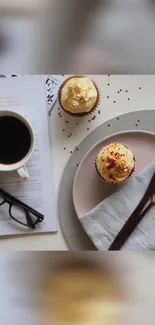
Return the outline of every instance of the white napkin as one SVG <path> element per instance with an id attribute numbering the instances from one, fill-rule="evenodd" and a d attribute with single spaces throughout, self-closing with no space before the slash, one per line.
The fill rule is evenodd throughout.
<path id="1" fill-rule="evenodd" d="M 130 180 L 120 186 L 120 188 L 114 193 L 103 201 L 92 210 L 83 216 L 80 220 L 84 229 L 95 245 L 98 250 L 108 250 L 111 244 L 122 227 L 139 203 L 143 196 L 148 186 L 155 171 L 155 161 L 154 161 L 137 175 L 132 177 Z M 130 236 L 120 250 L 155 250 L 155 207 L 154 205 L 144 217 Z"/>

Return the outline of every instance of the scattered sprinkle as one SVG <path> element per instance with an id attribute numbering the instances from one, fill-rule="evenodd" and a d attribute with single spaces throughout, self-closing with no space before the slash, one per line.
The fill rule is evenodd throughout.
<path id="1" fill-rule="evenodd" d="M 129 90 L 124 91 L 127 93 L 128 91 Z"/>
<path id="2" fill-rule="evenodd" d="M 66 150 L 65 146 L 64 149 L 65 150 Z"/>
<path id="3" fill-rule="evenodd" d="M 116 103 L 116 101 L 113 101 L 113 103 Z"/>
<path id="4" fill-rule="evenodd" d="M 108 99 L 111 97 L 107 96 Z"/>
<path id="5" fill-rule="evenodd" d="M 135 124 L 136 128 L 138 125 L 139 124 Z"/>
<path id="6" fill-rule="evenodd" d="M 108 74 L 108 77 L 110 77 L 110 74 Z"/>
<path id="7" fill-rule="evenodd" d="M 79 125 L 79 122 L 77 122 L 77 125 Z"/>
<path id="8" fill-rule="evenodd" d="M 130 100 L 130 98 L 127 99 Z"/>
<path id="9" fill-rule="evenodd" d="M 68 123 L 70 122 L 66 120 L 65 123 L 69 124 Z"/>
<path id="10" fill-rule="evenodd" d="M 108 127 L 110 127 L 110 124 L 108 124 Z M 107 150 L 108 150 L 108 149 L 107 148 Z"/>
<path id="11" fill-rule="evenodd" d="M 61 107 L 57 107 L 58 111 L 60 108 Z"/>
<path id="12" fill-rule="evenodd" d="M 95 116 L 93 116 L 92 119 L 93 120 L 97 117 Z"/>
<path id="13" fill-rule="evenodd" d="M 89 128 L 86 129 L 89 130 Z"/>
<path id="14" fill-rule="evenodd" d="M 117 117 L 117 120 L 119 120 L 119 117 Z"/>
<path id="15" fill-rule="evenodd" d="M 72 154 L 72 151 L 69 152 Z"/>
<path id="16" fill-rule="evenodd" d="M 75 165 L 78 167 L 79 165 L 80 164 Z"/>
<path id="17" fill-rule="evenodd" d="M 139 123 L 140 121 L 141 120 L 136 121 Z"/>
<path id="18" fill-rule="evenodd" d="M 99 109 L 98 114 L 100 114 L 100 110 Z"/>
<path id="19" fill-rule="evenodd" d="M 117 93 L 120 93 L 120 91 L 117 91 Z"/>
<path id="20" fill-rule="evenodd" d="M 110 86 L 110 83 L 108 83 L 107 86 Z"/>
<path id="21" fill-rule="evenodd" d="M 140 90 L 143 88 L 139 87 L 139 91 Z"/>
<path id="22" fill-rule="evenodd" d="M 120 89 L 120 93 L 122 90 L 123 89 Z"/>

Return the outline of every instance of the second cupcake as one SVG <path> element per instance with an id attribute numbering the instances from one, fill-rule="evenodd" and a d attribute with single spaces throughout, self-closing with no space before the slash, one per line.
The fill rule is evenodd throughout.
<path id="1" fill-rule="evenodd" d="M 90 113 L 97 107 L 99 100 L 99 92 L 96 85 L 95 84 L 92 80 L 86 77 L 82 76 L 72 76 L 65 80 L 61 86 L 59 90 L 58 96 L 61 107 L 68 113 L 71 115 L 76 116 L 81 116 L 86 115 Z"/>
<path id="2" fill-rule="evenodd" d="M 105 180 L 110 183 L 119 183 L 124 181 L 131 176 L 131 175 L 135 168 L 135 159 L 133 153 L 127 148 L 121 144 L 119 143 L 112 143 L 102 148 L 98 154 L 95 163 L 98 174 Z"/>

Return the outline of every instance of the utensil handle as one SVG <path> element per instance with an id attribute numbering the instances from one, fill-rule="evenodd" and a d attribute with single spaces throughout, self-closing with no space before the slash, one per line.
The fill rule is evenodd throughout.
<path id="1" fill-rule="evenodd" d="M 109 249 L 109 251 L 112 250 L 118 250 L 122 247 L 125 242 L 129 237 L 134 230 L 145 215 L 150 209 L 153 205 L 153 202 L 150 202 L 146 208 L 144 209 L 140 215 L 136 215 L 136 213 L 133 214 L 127 221 L 118 234 L 112 243 Z"/>

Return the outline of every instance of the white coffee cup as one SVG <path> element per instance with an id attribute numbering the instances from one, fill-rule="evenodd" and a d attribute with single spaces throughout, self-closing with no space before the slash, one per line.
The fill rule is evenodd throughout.
<path id="1" fill-rule="evenodd" d="M 14 112 L 15 111 L 4 110 L 0 110 L 0 118 L 3 116 L 11 116 L 16 118 L 23 122 L 29 131 L 30 137 L 31 137 L 31 141 L 29 149 L 26 155 L 19 161 L 15 163 L 11 164 L 6 164 L 0 163 L 0 171 L 11 171 L 16 170 L 22 179 L 25 180 L 29 178 L 28 170 L 27 169 L 25 165 L 30 158 L 34 149 L 35 142 L 35 138 L 34 133 L 32 127 L 26 118 L 18 113 Z M 7 151 L 7 148 L 6 149 Z"/>

